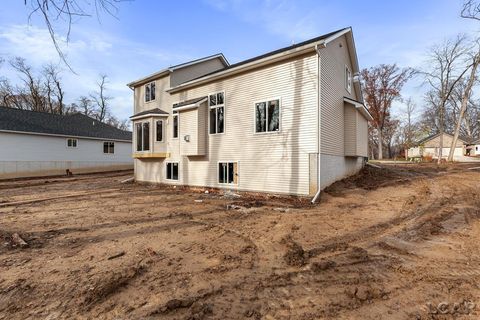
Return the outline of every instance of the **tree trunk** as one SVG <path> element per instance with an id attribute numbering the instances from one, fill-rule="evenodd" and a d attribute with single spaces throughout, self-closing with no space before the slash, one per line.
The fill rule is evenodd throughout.
<path id="1" fill-rule="evenodd" d="M 383 148 L 382 133 L 380 128 L 377 128 L 378 146 L 378 160 L 382 160 L 383 158 Z"/>
<path id="2" fill-rule="evenodd" d="M 478 65 L 480 62 L 480 54 L 475 56 L 474 63 L 472 64 L 472 68 L 470 76 L 467 85 L 463 94 L 461 107 L 458 120 L 456 126 L 448 158 L 449 162 L 453 161 L 454 152 L 458 138 L 461 125 L 467 106 L 473 84 L 476 78 L 476 72 Z"/>

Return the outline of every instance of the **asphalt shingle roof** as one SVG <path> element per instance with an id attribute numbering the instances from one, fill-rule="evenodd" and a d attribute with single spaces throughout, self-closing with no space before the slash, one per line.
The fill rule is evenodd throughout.
<path id="1" fill-rule="evenodd" d="M 207 96 L 205 96 L 201 97 L 195 98 L 181 102 L 174 104 L 173 103 L 173 108 L 176 108 L 192 104 L 194 104 L 207 98 Z"/>
<path id="2" fill-rule="evenodd" d="M 170 113 L 164 111 L 159 108 L 153 108 L 155 109 L 146 110 L 133 115 L 133 116 L 129 117 L 131 118 L 136 117 L 149 114 L 167 115 Z"/>
<path id="3" fill-rule="evenodd" d="M 39 112 L 4 107 L 0 107 L 0 130 L 47 134 L 67 136 L 86 137 L 113 140 L 132 140 L 132 132 L 121 130 L 79 113 L 67 115 L 62 115 Z"/>

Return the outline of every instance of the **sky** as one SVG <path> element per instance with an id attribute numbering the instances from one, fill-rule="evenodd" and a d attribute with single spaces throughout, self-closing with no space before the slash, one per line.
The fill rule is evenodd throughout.
<path id="1" fill-rule="evenodd" d="M 460 33 L 472 34 L 480 29 L 480 22 L 460 18 L 462 0 L 363 1 L 319 0 L 206 0 L 190 1 L 182 0 L 170 1 L 132 0 L 119 3 L 117 12 L 114 17 L 106 14 L 95 15 L 94 8 L 86 6 L 86 11 L 93 13 L 92 17 L 75 18 L 68 43 L 61 40 L 61 46 L 75 74 L 62 64 L 54 48 L 43 20 L 36 13 L 29 17 L 31 10 L 28 0 L 26 6 L 22 0 L 2 0 L 0 11 L 0 56 L 7 60 L 17 56 L 24 57 L 37 71 L 46 63 L 57 63 L 65 69 L 62 75 L 65 85 L 67 103 L 75 102 L 79 97 L 95 90 L 99 74 L 107 74 L 109 79 L 107 87 L 108 93 L 112 98 L 110 112 L 121 119 L 127 119 L 133 112 L 133 95 L 126 83 L 176 64 L 222 52 L 231 64 L 342 28 L 350 26 L 353 30 L 360 67 L 367 68 L 383 63 L 388 64 L 395 63 L 401 67 L 425 68 L 427 52 L 432 46 Z M 425 88 L 421 79 L 416 78 L 408 83 L 401 94 L 406 98 L 412 97 L 420 108 Z M 8 77 L 14 82 L 20 81 L 5 63 L 0 69 L 0 76 Z M 57 32 L 65 41 L 66 21 L 56 21 Z M 394 113 L 401 116 L 403 105 L 396 103 Z M 78 0 L 84 6 L 92 1 Z"/>

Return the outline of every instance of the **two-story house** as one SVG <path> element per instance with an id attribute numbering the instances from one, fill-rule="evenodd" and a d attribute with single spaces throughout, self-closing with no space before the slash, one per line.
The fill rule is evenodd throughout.
<path id="1" fill-rule="evenodd" d="M 320 190 L 337 180 L 355 173 L 363 166 L 367 151 L 367 122 L 371 117 L 364 105 L 358 76 L 359 70 L 354 40 L 351 28 L 345 28 L 319 37 L 234 64 L 229 64 L 222 53 L 168 68 L 128 84 L 134 93 L 133 137 L 135 180 L 142 181 L 252 191 L 318 196 Z"/>

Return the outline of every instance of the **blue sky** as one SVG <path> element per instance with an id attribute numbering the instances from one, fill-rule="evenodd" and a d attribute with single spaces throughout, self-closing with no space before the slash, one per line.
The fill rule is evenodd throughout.
<path id="1" fill-rule="evenodd" d="M 221 52 L 233 63 L 341 28 L 349 26 L 353 27 L 361 69 L 383 63 L 396 63 L 400 66 L 423 67 L 428 47 L 458 33 L 471 33 L 479 29 L 480 23 L 459 18 L 462 0 L 384 1 L 365 0 L 361 1 L 318 1 L 247 0 L 161 1 L 136 0 L 120 3 L 117 19 L 103 14 L 99 22 L 95 17 L 77 19 L 74 23 L 69 44 L 62 44 L 68 60 L 77 74 L 66 71 L 63 76 L 69 103 L 95 89 L 95 82 L 100 73 L 107 73 L 110 79 L 109 94 L 114 97 L 111 107 L 112 114 L 125 119 L 132 114 L 132 94 L 125 84 L 138 78 L 175 64 Z M 29 7 L 19 0 L 2 0 L 0 11 L 0 56 L 7 59 L 16 56 L 24 56 L 35 68 L 40 68 L 43 63 L 60 62 L 43 23 L 35 16 L 29 21 L 28 17 Z M 412 96 L 420 107 L 424 90 L 419 79 L 408 83 L 403 93 L 405 97 Z M 0 74 L 11 78 L 16 81 L 12 72 L 6 65 L 0 69 Z M 397 114 L 402 109 L 401 103 L 395 106 Z"/>

